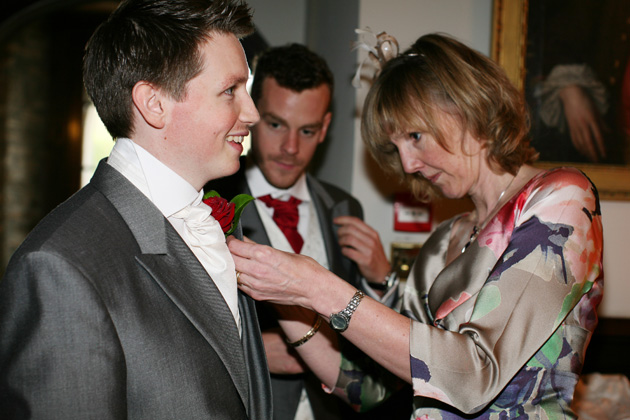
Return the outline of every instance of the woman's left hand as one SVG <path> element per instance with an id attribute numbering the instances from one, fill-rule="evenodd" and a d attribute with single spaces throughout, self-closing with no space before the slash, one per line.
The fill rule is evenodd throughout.
<path id="1" fill-rule="evenodd" d="M 304 256 L 280 251 L 267 246 L 257 244 L 247 239 L 243 242 L 231 236 L 226 241 L 233 256 L 237 272 L 240 272 L 238 279 L 239 288 L 256 300 L 262 300 L 285 305 L 297 305 L 313 310 L 315 305 L 314 298 L 325 295 L 326 284 L 339 279 L 311 258 Z"/>

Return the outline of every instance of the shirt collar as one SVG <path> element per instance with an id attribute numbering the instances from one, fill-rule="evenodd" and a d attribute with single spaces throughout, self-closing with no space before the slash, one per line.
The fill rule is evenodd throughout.
<path id="1" fill-rule="evenodd" d="M 118 138 L 114 148 L 119 155 L 123 157 L 127 165 L 133 167 L 134 172 L 143 176 L 144 185 L 137 187 L 155 204 L 165 217 L 168 217 L 190 204 L 199 204 L 204 191 L 198 191 L 189 183 L 146 150 L 131 140 L 124 138 Z M 138 180 L 130 179 L 131 183 L 137 184 Z"/>
<path id="2" fill-rule="evenodd" d="M 270 195 L 274 198 L 281 199 L 288 199 L 289 196 L 293 196 L 305 202 L 310 201 L 310 196 L 307 185 L 306 174 L 302 174 L 292 186 L 286 189 L 279 189 L 273 186 L 267 181 L 259 167 L 256 165 L 251 165 L 246 170 L 246 176 L 249 187 L 255 197 Z"/>

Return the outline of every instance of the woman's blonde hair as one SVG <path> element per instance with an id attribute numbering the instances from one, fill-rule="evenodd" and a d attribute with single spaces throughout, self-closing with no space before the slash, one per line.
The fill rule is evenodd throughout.
<path id="1" fill-rule="evenodd" d="M 373 157 L 383 168 L 406 178 L 414 194 L 421 199 L 428 200 L 435 197 L 438 192 L 428 181 L 418 174 L 405 174 L 396 148 L 390 140 L 391 136 L 409 129 L 421 127 L 434 137 L 445 150 L 450 151 L 438 121 L 438 111 L 445 111 L 461 122 L 461 127 L 485 146 L 490 167 L 499 172 L 515 173 L 522 164 L 535 162 L 538 154 L 529 144 L 529 116 L 523 96 L 508 79 L 503 69 L 490 59 L 450 37 L 440 34 L 431 34 L 420 37 L 406 52 L 387 62 L 368 92 L 363 111 L 361 129 L 363 139 Z"/>

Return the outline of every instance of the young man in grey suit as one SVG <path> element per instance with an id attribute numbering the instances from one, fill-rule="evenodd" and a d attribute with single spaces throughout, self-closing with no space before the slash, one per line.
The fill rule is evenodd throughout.
<path id="1" fill-rule="evenodd" d="M 101 163 L 89 184 L 50 214 L 33 231 L 12 258 L 0 287 L 0 411 L 2 419 L 271 419 L 269 376 L 253 301 L 237 291 L 234 265 L 220 225 L 210 214 L 210 207 L 200 203 L 205 182 L 238 171 L 243 138 L 260 118 L 246 90 L 249 70 L 239 38 L 253 32 L 250 9 L 238 0 L 125 0 L 88 42 L 84 64 L 84 82 L 101 118 L 116 142 L 109 158 Z"/>
<path id="2" fill-rule="evenodd" d="M 262 119 L 252 128 L 251 149 L 236 175 L 209 183 L 205 190 L 218 189 L 230 197 L 239 193 L 246 193 L 256 197 L 255 205 L 246 208 L 242 217 L 243 234 L 251 240 L 286 251 L 308 255 L 344 279 L 365 290 L 373 288 L 373 297 L 382 296 L 390 268 L 377 232 L 362 221 L 363 213 L 359 202 L 343 190 L 315 178 L 306 172 L 318 146 L 324 141 L 332 116 L 330 109 L 333 92 L 333 75 L 322 58 L 301 44 L 291 44 L 269 49 L 256 58 L 252 96 Z M 307 371 L 293 348 L 298 343 L 288 344 L 279 329 L 273 308 L 259 303 L 258 310 L 272 381 L 275 420 L 368 418 L 359 416 L 341 400 L 324 392 L 320 382 Z M 283 230 L 284 221 L 277 219 L 279 210 L 274 210 L 273 198 L 286 203 L 296 201 L 298 245 L 293 244 Z M 370 413 L 371 418 L 397 418 L 390 406 L 388 410 Z M 328 334 L 335 346 L 337 337 L 322 325 L 319 334 Z M 408 410 L 398 418 L 410 418 Z"/>

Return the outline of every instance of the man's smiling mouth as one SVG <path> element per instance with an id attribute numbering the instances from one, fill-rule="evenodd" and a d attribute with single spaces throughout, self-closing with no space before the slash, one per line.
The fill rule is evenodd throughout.
<path id="1" fill-rule="evenodd" d="M 227 139 L 227 141 L 236 143 L 240 144 L 243 142 L 244 136 L 229 136 L 225 139 Z"/>

